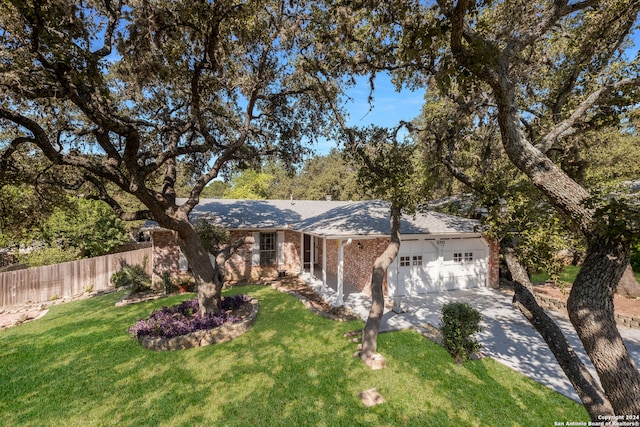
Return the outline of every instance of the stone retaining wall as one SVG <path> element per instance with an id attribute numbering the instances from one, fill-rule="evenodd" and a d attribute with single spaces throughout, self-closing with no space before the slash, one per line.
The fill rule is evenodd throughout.
<path id="1" fill-rule="evenodd" d="M 553 310 L 558 311 L 566 315 L 567 313 L 566 302 L 540 293 L 536 293 L 535 296 L 536 299 L 541 306 Z M 619 326 L 623 326 L 629 328 L 640 329 L 640 318 L 638 317 L 619 314 L 615 314 L 616 321 Z"/>
<path id="2" fill-rule="evenodd" d="M 257 316 L 259 307 L 258 300 L 254 298 L 249 302 L 252 306 L 251 312 L 247 318 L 237 323 L 230 324 L 226 324 L 214 329 L 198 331 L 181 336 L 170 338 L 162 338 L 145 336 L 139 339 L 140 344 L 151 350 L 160 351 L 168 351 L 185 349 L 219 343 L 231 340 L 238 337 L 248 331 L 254 323 Z"/>

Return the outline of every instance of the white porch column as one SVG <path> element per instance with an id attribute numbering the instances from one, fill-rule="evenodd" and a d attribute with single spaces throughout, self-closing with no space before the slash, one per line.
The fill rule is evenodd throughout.
<path id="1" fill-rule="evenodd" d="M 336 305 L 339 306 L 344 305 L 344 290 L 343 279 L 344 257 L 344 247 L 348 245 L 352 242 L 352 239 L 348 239 L 346 242 L 342 240 L 339 241 L 338 250 L 338 257 L 337 292 L 337 296 Z"/>
<path id="2" fill-rule="evenodd" d="M 315 237 L 314 235 L 310 235 L 310 278 L 314 279 L 315 275 L 314 273 L 315 247 Z"/>
<path id="3" fill-rule="evenodd" d="M 323 287 L 327 287 L 327 271 L 326 264 L 327 260 L 326 253 L 326 238 L 323 238 L 322 241 L 322 279 Z"/>

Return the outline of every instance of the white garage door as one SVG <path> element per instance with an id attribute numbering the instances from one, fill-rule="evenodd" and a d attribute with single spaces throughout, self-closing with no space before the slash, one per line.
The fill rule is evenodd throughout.
<path id="1" fill-rule="evenodd" d="M 448 290 L 453 289 L 461 289 L 474 288 L 484 286 L 486 280 L 488 268 L 487 251 L 486 246 L 481 239 L 477 238 L 470 239 L 451 239 L 445 242 L 443 250 L 443 255 L 441 271 L 441 276 L 444 288 Z"/>
<path id="2" fill-rule="evenodd" d="M 487 247 L 481 238 L 437 239 L 413 241 L 403 241 L 396 259 L 389 269 L 388 274 L 389 295 L 417 295 L 444 290 L 473 288 L 485 285 L 487 274 Z"/>
<path id="3" fill-rule="evenodd" d="M 402 242 L 400 251 L 397 258 L 397 275 L 399 284 L 401 284 L 405 294 L 420 294 L 430 292 L 437 285 L 438 277 L 436 269 L 432 268 L 438 259 L 436 247 L 429 241 L 408 241 Z"/>

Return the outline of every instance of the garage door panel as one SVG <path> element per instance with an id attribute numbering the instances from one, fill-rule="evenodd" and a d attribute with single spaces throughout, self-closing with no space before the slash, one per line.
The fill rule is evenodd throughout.
<path id="1" fill-rule="evenodd" d="M 436 250 L 435 240 L 415 241 L 403 241 L 398 256 L 390 268 L 389 277 L 389 290 L 402 295 L 417 295 L 445 290 L 462 289 L 483 286 L 486 281 L 487 271 L 486 246 L 480 238 L 471 239 L 455 239 L 445 240 L 445 245 L 442 251 Z"/>
<path id="2" fill-rule="evenodd" d="M 437 274 L 433 274 L 438 260 L 436 249 L 429 242 L 417 241 L 411 241 L 405 242 L 401 245 L 401 253 L 398 254 L 398 278 L 399 286 L 404 287 L 405 294 L 421 294 L 431 292 L 438 279 Z"/>

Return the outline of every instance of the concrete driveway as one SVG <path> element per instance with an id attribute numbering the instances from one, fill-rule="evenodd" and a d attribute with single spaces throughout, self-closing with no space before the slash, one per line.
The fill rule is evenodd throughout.
<path id="1" fill-rule="evenodd" d="M 483 330 L 478 335 L 478 340 L 482 345 L 482 352 L 500 362 L 578 402 L 578 396 L 544 341 L 519 311 L 511 305 L 512 295 L 505 292 L 487 288 L 441 292 L 403 299 L 401 305 L 405 311 L 402 315 L 386 309 L 381 326 L 381 331 L 391 331 L 412 328 L 422 332 L 425 322 L 436 327 L 440 326 L 439 312 L 444 304 L 452 301 L 468 303 L 481 312 Z M 576 352 L 595 377 L 595 371 L 584 350 L 573 327 L 565 316 L 558 313 L 548 311 L 562 329 Z M 371 298 L 352 289 L 345 289 L 345 305 L 358 314 L 363 320 L 367 319 Z M 640 367 L 640 330 L 620 327 L 620 331 L 627 347 Z M 307 279 L 307 283 L 323 296 L 329 303 L 336 302 L 336 292 L 329 287 L 323 287 L 321 281 Z"/>

